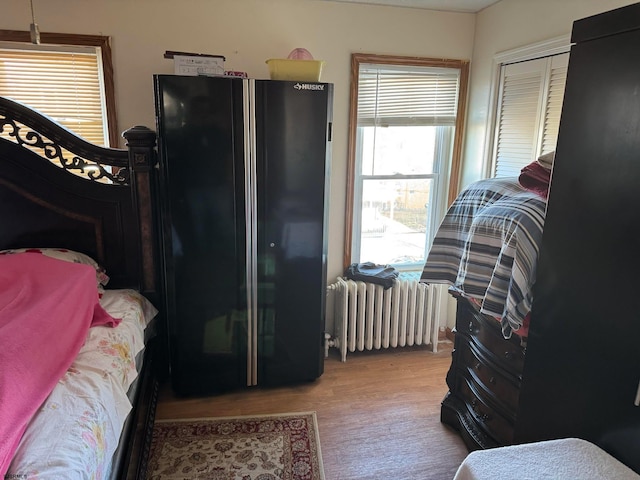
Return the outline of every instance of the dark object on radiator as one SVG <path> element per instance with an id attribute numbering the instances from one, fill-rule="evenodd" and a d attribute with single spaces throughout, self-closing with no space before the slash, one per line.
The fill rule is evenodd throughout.
<path id="1" fill-rule="evenodd" d="M 394 285 L 395 281 L 398 277 L 399 273 L 395 268 L 388 265 L 380 265 L 369 262 L 365 262 L 363 263 L 354 263 L 347 267 L 344 274 L 346 278 L 371 283 L 382 285 L 386 289 L 390 288 Z"/>

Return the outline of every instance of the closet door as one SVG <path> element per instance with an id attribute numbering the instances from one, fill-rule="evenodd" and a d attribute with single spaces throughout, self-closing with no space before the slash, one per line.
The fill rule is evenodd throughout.
<path id="1" fill-rule="evenodd" d="M 569 55 L 569 53 L 562 54 L 520 62 L 502 65 L 501 69 L 494 150 L 494 173 L 495 177 L 518 176 L 522 168 L 544 153 L 555 150 Z"/>
<path id="2" fill-rule="evenodd" d="M 638 305 L 640 254 L 637 244 L 640 234 L 640 202 L 638 198 L 640 177 L 640 29 L 628 23 L 640 17 L 640 4 L 574 23 L 574 39 L 576 45 L 572 48 L 536 284 L 516 432 L 516 442 L 573 436 L 591 440 L 640 472 L 640 408 L 634 405 L 640 372 L 640 312 Z"/>

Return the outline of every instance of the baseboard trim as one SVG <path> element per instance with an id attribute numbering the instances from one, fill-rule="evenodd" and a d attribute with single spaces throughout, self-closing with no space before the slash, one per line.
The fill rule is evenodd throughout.
<path id="1" fill-rule="evenodd" d="M 455 333 L 451 328 L 447 327 L 446 326 L 445 333 L 445 337 L 451 341 L 453 342 L 455 338 Z"/>

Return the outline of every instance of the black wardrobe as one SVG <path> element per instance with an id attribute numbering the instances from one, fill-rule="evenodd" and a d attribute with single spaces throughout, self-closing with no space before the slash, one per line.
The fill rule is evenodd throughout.
<path id="1" fill-rule="evenodd" d="M 553 438 L 580 437 L 597 444 L 640 473 L 640 410 L 638 392 L 640 377 L 640 251 L 638 247 L 640 240 L 640 4 L 635 4 L 574 22 L 571 53 L 539 263 L 515 429 L 515 443 Z"/>
<path id="2" fill-rule="evenodd" d="M 317 379 L 323 372 L 328 205 L 333 86 L 329 84 L 258 80 L 223 77 L 154 76 L 163 201 L 162 219 L 168 299 L 167 309 L 172 386 L 178 394 L 188 395 L 213 393 L 246 386 L 269 386 Z"/>

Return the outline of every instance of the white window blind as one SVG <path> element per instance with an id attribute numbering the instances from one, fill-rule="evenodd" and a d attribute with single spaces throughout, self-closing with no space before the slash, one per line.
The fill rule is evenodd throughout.
<path id="1" fill-rule="evenodd" d="M 103 114 L 106 110 L 105 106 L 104 91 L 100 49 L 95 47 L 65 47 L 39 46 L 39 49 L 0 47 L 0 95 L 13 99 L 45 114 L 91 143 L 108 146 L 107 122 Z"/>
<path id="2" fill-rule="evenodd" d="M 395 126 L 400 125 L 445 126 L 455 126 L 459 86 L 459 70 L 445 68 L 413 67 L 410 72 L 405 68 L 388 65 L 381 66 L 371 65 L 362 65 L 360 71 L 358 89 L 358 125 L 363 126 Z"/>
<path id="3" fill-rule="evenodd" d="M 494 172 L 496 177 L 518 176 L 522 168 L 543 154 L 555 150 L 557 138 L 568 63 L 569 53 L 564 53 L 549 57 L 503 65 L 501 71 L 494 153 Z"/>

